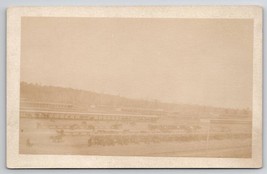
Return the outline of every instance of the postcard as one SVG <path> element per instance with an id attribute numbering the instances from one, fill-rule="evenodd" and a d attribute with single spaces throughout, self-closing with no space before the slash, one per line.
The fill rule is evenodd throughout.
<path id="1" fill-rule="evenodd" d="M 260 168 L 262 164 L 262 8 L 255 6 L 196 6 L 152 7 L 12 7 L 7 10 L 7 167 L 12 168 Z"/>

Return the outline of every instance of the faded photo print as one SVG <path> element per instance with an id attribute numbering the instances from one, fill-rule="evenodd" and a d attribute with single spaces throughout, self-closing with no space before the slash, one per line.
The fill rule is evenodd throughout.
<path id="1" fill-rule="evenodd" d="M 19 154 L 72 155 L 119 156 L 168 157 L 201 157 L 224 158 L 251 158 L 252 152 L 252 112 L 253 24 L 253 19 L 245 19 L 149 18 L 130 18 L 52 17 L 21 17 L 20 108 L 19 133 Z"/>

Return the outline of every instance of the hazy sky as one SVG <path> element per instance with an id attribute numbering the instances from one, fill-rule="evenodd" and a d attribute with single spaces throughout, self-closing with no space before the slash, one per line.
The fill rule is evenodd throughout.
<path id="1" fill-rule="evenodd" d="M 238 108 L 251 108 L 252 102 L 252 56 L 253 20 L 237 19 L 134 19 L 104 18 L 49 18 L 23 17 L 22 22 L 22 37 L 21 80 L 46 85 L 69 87 L 113 94 L 129 97 L 145 99 L 157 99 L 161 101 Z"/>

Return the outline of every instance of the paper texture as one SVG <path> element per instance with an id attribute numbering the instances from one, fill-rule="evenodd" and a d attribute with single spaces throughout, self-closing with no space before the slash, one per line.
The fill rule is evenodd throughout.
<path id="1" fill-rule="evenodd" d="M 262 166 L 262 78 L 262 9 L 254 6 L 242 6 L 200 7 L 187 7 L 16 7 L 8 9 L 7 49 L 7 166 L 11 168 L 188 168 L 243 168 L 257 168 Z"/>

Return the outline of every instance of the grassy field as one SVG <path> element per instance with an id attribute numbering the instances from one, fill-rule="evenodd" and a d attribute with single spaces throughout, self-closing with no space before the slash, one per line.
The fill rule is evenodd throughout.
<path id="1" fill-rule="evenodd" d="M 235 134 L 227 133 L 218 135 L 211 131 L 209 136 L 206 129 L 200 129 L 198 134 L 194 132 L 168 131 L 162 133 L 147 131 L 146 128 L 148 123 L 141 123 L 133 124 L 132 127 L 128 127 L 133 123 L 127 123 L 127 126 L 121 125 L 117 122 L 98 122 L 97 124 L 93 122 L 84 122 L 80 120 L 59 120 L 55 119 L 51 120 L 43 119 L 35 119 L 21 118 L 20 123 L 20 153 L 25 154 L 53 154 L 90 155 L 135 156 L 152 156 L 201 157 L 235 158 L 247 158 L 251 157 L 251 136 L 247 136 L 246 134 Z M 111 136 L 106 135 L 113 143 L 105 143 L 101 142 L 105 137 L 93 144 L 88 143 L 92 136 L 97 137 L 102 136 L 108 132 Z M 118 135 L 124 137 L 122 143 L 115 140 Z M 110 130 L 111 125 L 119 125 L 119 128 Z M 152 137 L 152 135 L 144 136 L 148 134 L 152 134 L 161 135 Z M 137 137 L 134 142 L 131 137 Z M 153 141 L 156 137 L 159 141 Z M 106 132 L 102 133 L 104 129 Z"/>

